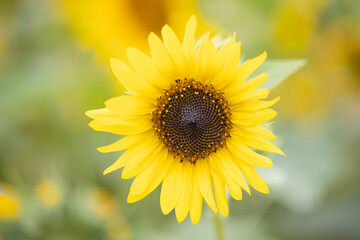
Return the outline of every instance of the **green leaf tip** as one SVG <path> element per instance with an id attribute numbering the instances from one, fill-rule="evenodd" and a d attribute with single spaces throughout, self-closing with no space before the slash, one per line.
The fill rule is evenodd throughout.
<path id="1" fill-rule="evenodd" d="M 262 87 L 266 88 L 266 89 L 270 90 L 276 87 L 277 86 L 291 75 L 307 64 L 307 61 L 304 59 L 294 59 L 274 60 L 270 59 L 265 61 L 250 77 L 250 79 L 255 76 L 260 74 L 261 73 L 267 73 L 269 76 L 267 81 Z"/>

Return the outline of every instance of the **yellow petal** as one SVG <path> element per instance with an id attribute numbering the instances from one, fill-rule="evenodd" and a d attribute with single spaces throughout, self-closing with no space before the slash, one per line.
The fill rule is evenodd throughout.
<path id="1" fill-rule="evenodd" d="M 148 100 L 153 102 L 156 101 L 156 96 L 161 94 L 161 90 L 151 85 L 139 74 L 132 71 L 119 59 L 111 58 L 110 60 L 110 64 L 113 72 L 122 85 L 133 95 L 137 95 L 143 97 L 147 97 Z"/>
<path id="2" fill-rule="evenodd" d="M 241 127 L 235 126 L 231 129 L 231 133 L 239 136 L 246 135 L 252 135 L 262 137 L 268 140 L 274 140 L 276 137 L 271 131 L 259 125 L 254 125 L 256 126 L 243 126 Z"/>
<path id="3" fill-rule="evenodd" d="M 229 210 L 226 194 L 225 184 L 219 176 L 218 176 L 214 170 L 212 170 L 211 173 L 212 178 L 214 186 L 214 190 L 215 194 L 216 202 L 220 212 L 226 217 L 228 216 Z"/>
<path id="4" fill-rule="evenodd" d="M 241 84 L 239 84 L 237 89 L 233 89 L 233 92 L 241 92 L 250 91 L 256 88 L 261 86 L 266 82 L 268 78 L 268 74 L 266 73 L 262 73 L 257 76 Z"/>
<path id="5" fill-rule="evenodd" d="M 244 174 L 246 178 L 253 188 L 262 193 L 266 193 L 265 194 L 269 193 L 269 190 L 267 185 L 265 181 L 259 176 L 254 167 L 248 164 L 244 163 L 239 163 L 238 165 Z"/>
<path id="6" fill-rule="evenodd" d="M 175 206 L 179 198 L 182 186 L 183 180 L 183 164 L 178 161 L 174 160 L 175 162 L 171 169 L 170 169 L 168 174 L 165 178 L 163 182 L 160 197 L 160 204 L 162 212 L 166 215 L 167 214 L 172 211 L 172 210 Z"/>
<path id="7" fill-rule="evenodd" d="M 152 121 L 149 119 L 140 118 L 136 118 L 124 120 L 120 119 L 100 118 L 90 121 L 89 126 L 92 128 L 97 131 L 100 131 L 113 133 L 121 135 L 128 135 L 140 133 L 144 132 L 152 128 Z"/>
<path id="8" fill-rule="evenodd" d="M 199 81 L 205 84 L 210 82 L 213 78 L 215 74 L 216 66 L 216 49 L 213 43 L 209 38 L 209 34 L 206 34 L 202 40 L 202 41 L 197 52 L 196 59 L 195 71 L 194 76 L 195 80 Z"/>
<path id="9" fill-rule="evenodd" d="M 172 58 L 168 51 L 165 47 L 161 40 L 153 33 L 150 33 L 149 36 L 148 40 L 152 58 L 158 69 L 165 78 L 170 79 L 170 81 L 172 81 L 176 79 L 177 72 Z"/>
<path id="10" fill-rule="evenodd" d="M 134 158 L 127 162 L 122 172 L 122 178 L 124 179 L 128 179 L 133 177 L 137 175 L 146 169 L 151 163 L 157 159 L 162 149 L 162 143 L 157 139 L 153 139 L 155 140 L 150 140 L 149 145 L 145 146 L 148 150 L 147 154 L 142 156 L 139 153 L 139 157 Z"/>
<path id="11" fill-rule="evenodd" d="M 261 110 L 254 112 L 235 112 L 237 111 L 232 112 L 231 118 L 231 122 L 236 124 L 243 125 L 252 125 L 264 122 L 270 120 L 276 116 L 277 114 L 274 110 L 270 109 L 263 109 L 265 110 Z"/>
<path id="12" fill-rule="evenodd" d="M 230 193 L 233 198 L 237 200 L 241 200 L 242 198 L 242 191 L 240 186 L 231 176 L 228 172 L 229 168 L 225 168 L 224 165 L 223 159 L 220 159 L 218 155 L 216 154 L 211 154 L 209 157 L 209 162 L 212 170 L 222 178 L 225 182 L 228 187 Z"/>
<path id="13" fill-rule="evenodd" d="M 240 103 L 231 107 L 232 111 L 247 112 L 257 111 L 263 109 L 267 108 L 272 106 L 279 101 L 280 97 L 278 97 L 274 99 L 269 101 L 256 100 L 252 101 L 248 101 Z"/>
<path id="14" fill-rule="evenodd" d="M 144 138 L 145 138 L 149 135 L 147 134 L 152 134 L 148 131 L 143 133 L 137 134 L 129 135 L 122 138 L 120 140 L 109 145 L 97 148 L 98 151 L 104 153 L 106 153 L 120 151 L 124 150 L 130 147 L 131 146 L 135 145 Z"/>
<path id="15" fill-rule="evenodd" d="M 167 48 L 169 52 L 173 59 L 177 69 L 180 74 L 184 74 L 186 71 L 185 72 L 186 62 L 186 58 L 182 46 L 177 37 L 171 28 L 167 25 L 165 25 L 162 29 L 162 31 L 161 31 L 165 47 Z M 186 77 L 186 74 L 185 76 L 182 77 Z"/>
<path id="16" fill-rule="evenodd" d="M 186 25 L 186 27 L 183 42 L 182 46 L 183 48 L 187 59 L 190 60 L 193 56 L 195 52 L 195 36 L 197 21 L 195 16 L 193 14 L 188 21 Z"/>
<path id="17" fill-rule="evenodd" d="M 234 139 L 230 138 L 227 141 L 226 148 L 233 154 L 234 158 L 235 156 L 237 161 L 244 162 L 253 165 L 257 167 L 264 168 L 272 167 L 273 165 L 271 159 L 263 155 L 259 154 L 255 152 L 245 145 L 241 143 L 234 141 Z"/>
<path id="18" fill-rule="evenodd" d="M 155 64 L 152 59 L 137 49 L 135 48 L 127 48 L 127 55 L 130 62 L 139 73 L 150 83 L 162 89 L 168 88 L 169 82 L 169 81 L 162 77 Z"/>
<path id="19" fill-rule="evenodd" d="M 180 196 L 178 201 L 176 204 L 175 209 L 176 217 L 179 223 L 183 221 L 186 217 L 188 214 L 190 207 L 191 196 L 192 194 L 194 182 L 193 179 L 193 166 L 190 165 L 190 163 L 184 162 L 183 175 L 183 182 Z"/>
<path id="20" fill-rule="evenodd" d="M 0 222 L 5 221 L 5 222 L 9 221 L 13 221 L 17 220 L 21 217 L 22 213 L 22 206 L 20 201 L 19 200 L 17 195 L 10 186 L 2 182 L 0 182 Z M 0 238 L 1 240 L 1 236 L 0 234 Z"/>
<path id="21" fill-rule="evenodd" d="M 209 166 L 206 160 L 202 159 L 201 159 L 195 163 L 195 171 L 196 181 L 203 196 L 205 200 L 211 209 L 216 213 L 217 211 L 216 205 L 214 199 L 212 191 L 211 180 L 210 171 Z"/>
<path id="22" fill-rule="evenodd" d="M 146 102 L 140 98 L 135 96 L 122 96 L 118 97 L 112 98 L 105 102 L 105 105 L 110 111 L 115 112 L 121 116 L 121 115 L 128 116 L 135 116 L 151 114 L 156 108 L 154 104 L 149 104 L 151 103 Z"/>
<path id="23" fill-rule="evenodd" d="M 252 100 L 263 99 L 268 97 L 269 93 L 270 92 L 266 89 L 262 88 L 247 92 L 240 93 L 242 94 L 230 94 L 227 92 L 225 92 L 227 98 L 229 102 L 229 106 L 232 108 L 234 106 L 235 106 L 240 103 L 241 104 L 246 101 Z"/>
<path id="24" fill-rule="evenodd" d="M 231 177 L 234 182 L 251 195 L 251 193 L 248 185 L 242 173 L 238 167 L 233 160 L 232 156 L 229 154 L 227 149 L 225 148 L 226 149 L 221 149 L 217 151 L 217 155 L 219 158 L 221 162 L 221 164 L 224 170 L 228 175 L 230 177 Z"/>
<path id="25" fill-rule="evenodd" d="M 200 191 L 198 186 L 196 185 L 198 184 L 194 184 L 191 198 L 190 209 L 190 217 L 193 224 L 196 225 L 200 219 L 202 210 L 202 206 L 203 198 Z"/>
<path id="26" fill-rule="evenodd" d="M 103 109 L 90 110 L 85 112 L 85 115 L 93 119 L 98 118 L 105 118 L 103 117 L 110 118 L 119 118 L 117 114 L 112 112 L 109 109 L 105 108 L 101 108 Z"/>
<path id="27" fill-rule="evenodd" d="M 124 166 L 131 160 L 135 158 L 142 158 L 152 152 L 152 148 L 149 148 L 149 146 L 153 146 L 154 142 L 154 138 L 149 135 L 149 137 L 140 139 L 143 140 L 138 142 L 137 143 L 137 144 L 125 151 L 114 164 L 109 167 L 104 171 L 104 175 L 105 175 L 118 169 Z"/>
<path id="28" fill-rule="evenodd" d="M 264 52 L 262 54 L 252 59 L 247 61 L 239 66 L 238 73 L 238 77 L 237 81 L 238 83 L 242 83 L 244 81 L 265 61 L 267 54 L 268 53 Z"/>
<path id="29" fill-rule="evenodd" d="M 132 114 L 129 112 L 123 111 L 125 112 L 113 111 L 112 111 L 107 108 L 104 108 L 100 109 L 90 110 L 86 112 L 85 111 L 85 115 L 95 120 L 99 120 L 100 121 L 105 119 L 106 120 L 110 120 L 122 122 L 123 121 L 129 121 L 129 119 L 132 123 L 136 118 L 146 119 L 150 119 L 151 117 L 150 113 L 140 115 Z M 133 113 L 135 113 L 135 111 L 132 112 Z"/>
<path id="30" fill-rule="evenodd" d="M 228 61 L 229 57 L 233 51 L 233 47 L 235 42 L 236 36 L 236 32 L 234 32 L 232 39 L 225 44 L 225 45 L 220 48 L 217 59 L 217 64 L 219 65 L 223 64 Z"/>
<path id="31" fill-rule="evenodd" d="M 169 159 L 168 152 L 164 149 L 158 156 L 155 162 L 154 160 L 149 167 L 136 177 L 133 183 L 132 183 L 128 197 L 128 204 L 133 202 L 138 201 L 145 197 L 155 189 L 164 179 L 167 174 L 169 169 L 174 163 L 173 159 Z"/>
<path id="32" fill-rule="evenodd" d="M 237 79 L 238 69 L 238 64 L 240 60 L 241 50 L 241 43 L 233 43 L 235 40 L 235 32 L 233 38 L 233 39 L 228 42 L 225 46 L 221 48 L 218 54 L 217 59 L 217 64 L 218 68 L 214 77 L 213 83 L 216 88 L 222 90 L 226 90 L 228 86 L 232 86 L 233 81 Z"/>
<path id="33" fill-rule="evenodd" d="M 232 136 L 234 139 L 234 141 L 241 141 L 242 143 L 247 145 L 252 148 L 264 151 L 276 153 L 284 156 L 286 155 L 277 147 L 275 145 L 260 137 L 255 137 L 251 135 L 243 135 L 239 136 L 235 134 Z"/>

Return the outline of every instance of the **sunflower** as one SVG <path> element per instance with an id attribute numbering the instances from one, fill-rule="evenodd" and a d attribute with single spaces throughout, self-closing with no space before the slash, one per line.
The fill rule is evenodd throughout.
<path id="1" fill-rule="evenodd" d="M 2 182 L 0 182 L 0 221 L 13 221 L 18 220 L 21 216 L 21 205 L 18 199 L 18 196 L 10 186 Z"/>
<path id="2" fill-rule="evenodd" d="M 197 49 L 195 44 L 196 18 L 192 16 L 187 23 L 182 44 L 168 24 L 161 29 L 163 41 L 153 33 L 148 36 L 151 58 L 134 48 L 127 48 L 127 54 L 131 67 L 117 59 L 110 59 L 112 71 L 129 93 L 125 95 L 113 98 L 105 102 L 105 108 L 86 112 L 87 116 L 93 119 L 89 124 L 94 130 L 108 132 L 126 136 L 112 144 L 97 149 L 104 153 L 126 150 L 115 163 L 103 172 L 107 174 L 123 167 L 122 178 L 127 179 L 135 177 L 128 196 L 129 203 L 141 200 L 161 184 L 160 204 L 163 213 L 168 215 L 174 208 L 178 222 L 182 222 L 190 212 L 191 222 L 195 225 L 201 217 L 203 199 L 215 213 L 218 209 L 226 217 L 229 211 L 226 195 L 226 186 L 234 199 L 242 200 L 242 189 L 251 194 L 247 181 L 256 190 L 263 193 L 269 193 L 266 183 L 257 173 L 254 167 L 266 168 L 272 166 L 271 159 L 253 150 L 258 150 L 284 154 L 281 150 L 267 140 L 275 140 L 275 135 L 259 124 L 272 118 L 277 114 L 274 110 L 267 108 L 279 101 L 278 97 L 270 101 L 258 100 L 267 98 L 269 91 L 260 87 L 267 79 L 267 74 L 263 73 L 250 80 L 246 80 L 266 58 L 266 52 L 257 57 L 239 65 L 240 53 L 240 43 L 235 42 L 235 33 L 229 41 L 217 50 L 208 33 L 204 35 Z"/>
<path id="3" fill-rule="evenodd" d="M 129 46 L 135 47 L 146 53 L 148 51 L 146 38 L 151 30 L 159 34 L 164 23 L 170 23 L 174 30 L 178 34 L 183 34 L 184 24 L 191 14 L 195 12 L 200 18 L 200 27 L 205 30 L 205 26 L 215 28 L 211 22 L 197 10 L 197 0 L 113 0 L 99 1 L 79 0 L 75 1 L 69 0 L 60 0 L 59 9 L 75 31 L 75 33 L 85 45 L 96 49 L 97 53 L 104 59 L 108 59 L 109 56 L 113 57 L 122 58 L 126 56 L 126 47 Z"/>

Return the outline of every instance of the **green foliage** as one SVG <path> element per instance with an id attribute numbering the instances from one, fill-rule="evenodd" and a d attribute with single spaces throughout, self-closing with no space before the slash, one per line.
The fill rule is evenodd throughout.
<path id="1" fill-rule="evenodd" d="M 297 71 L 305 65 L 306 65 L 306 60 L 302 59 L 298 59 L 278 60 L 273 60 L 271 59 L 264 62 L 251 76 L 255 76 L 263 72 L 268 74 L 269 76 L 267 82 L 261 87 L 263 87 L 270 90 L 274 88 L 279 85 L 279 84 Z"/>

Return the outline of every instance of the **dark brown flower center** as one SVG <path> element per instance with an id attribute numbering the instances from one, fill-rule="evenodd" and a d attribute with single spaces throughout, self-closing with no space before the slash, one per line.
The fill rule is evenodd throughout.
<path id="1" fill-rule="evenodd" d="M 175 80 L 175 82 L 168 90 L 164 90 L 164 95 L 157 99 L 157 109 L 152 113 L 155 132 L 169 149 L 169 152 L 178 157 L 180 161 L 187 160 L 194 163 L 198 158 L 206 156 L 225 144 L 226 137 L 229 135 L 230 123 L 229 117 L 230 115 L 228 105 L 223 93 L 215 89 L 212 85 L 208 85 L 197 82 L 192 79 Z"/>

